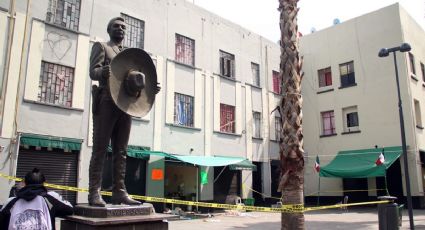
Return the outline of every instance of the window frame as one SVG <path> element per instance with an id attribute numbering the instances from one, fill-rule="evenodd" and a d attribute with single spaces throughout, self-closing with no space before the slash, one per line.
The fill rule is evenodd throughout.
<path id="1" fill-rule="evenodd" d="M 416 76 L 415 60 L 415 59 L 414 55 L 410 52 L 408 52 L 408 60 L 409 58 L 408 64 L 409 62 L 410 73 Z"/>
<path id="2" fill-rule="evenodd" d="M 281 84 L 282 79 L 280 77 L 280 72 L 276 71 L 273 70 L 272 73 L 272 79 L 273 92 L 277 94 L 281 94 L 282 92 L 282 82 Z"/>
<path id="3" fill-rule="evenodd" d="M 262 138 L 261 132 L 262 128 L 261 125 L 262 121 L 261 112 L 255 111 L 252 112 L 253 121 L 252 126 L 253 124 L 252 133 L 252 137 L 255 138 Z"/>
<path id="4" fill-rule="evenodd" d="M 420 101 L 416 99 L 414 99 L 414 104 L 415 120 L 416 127 L 419 128 L 423 129 L 422 116 L 421 108 L 420 103 Z"/>
<path id="5" fill-rule="evenodd" d="M 422 79 L 425 83 L 425 67 L 424 63 L 421 62 L 420 64 L 422 75 Z"/>
<path id="6" fill-rule="evenodd" d="M 173 121 L 175 125 L 183 126 L 188 127 L 194 127 L 194 97 L 192 96 L 179 93 L 175 92 L 174 95 L 174 108 Z M 183 110 L 183 114 L 183 119 L 187 121 L 185 121 L 181 122 L 179 118 L 179 112 L 180 111 Z M 178 110 L 180 104 L 180 107 L 182 102 L 183 102 L 183 108 L 179 109 Z M 185 117 L 187 117 L 187 119 L 184 118 Z M 184 100 L 179 100 L 182 99 Z"/>
<path id="7" fill-rule="evenodd" d="M 195 40 L 183 35 L 176 33 L 175 36 L 175 61 L 182 64 L 194 67 L 195 65 Z M 179 52 L 181 52 L 180 56 Z"/>
<path id="8" fill-rule="evenodd" d="M 354 86 L 356 85 L 355 74 L 354 65 L 354 61 L 348 61 L 350 62 L 343 63 L 339 65 L 340 77 L 340 87 L 343 88 L 347 87 Z M 346 68 L 346 72 L 347 73 L 343 74 L 345 71 L 343 71 L 343 68 Z"/>
<path id="9" fill-rule="evenodd" d="M 335 119 L 335 115 L 334 110 L 330 110 L 328 111 L 324 111 L 319 114 L 321 114 L 322 130 L 322 136 L 326 136 L 335 135 L 336 133 Z M 330 128 L 325 127 L 327 123 L 325 121 L 325 119 L 327 119 L 331 121 L 329 122 Z M 329 115 L 327 116 L 325 118 L 325 115 Z M 330 132 L 326 132 L 329 131 L 330 129 Z"/>
<path id="10" fill-rule="evenodd" d="M 328 68 L 319 69 L 318 72 L 318 78 L 319 88 L 323 88 L 327 87 L 332 86 L 332 76 L 331 67 L 326 67 Z M 321 85 L 321 82 L 324 82 L 324 85 Z M 330 73 L 329 74 L 329 75 L 326 74 Z M 329 76 L 329 80 L 328 78 Z"/>
<path id="11" fill-rule="evenodd" d="M 227 133 L 235 133 L 236 131 L 236 127 L 235 122 L 236 124 L 235 115 L 235 106 L 220 103 L 220 132 Z"/>
<path id="12" fill-rule="evenodd" d="M 72 108 L 73 103 L 75 75 L 75 68 L 42 60 L 41 65 L 40 75 L 38 87 L 37 102 L 45 104 L 59 106 L 67 108 Z M 61 93 L 57 94 L 56 90 L 63 91 L 59 88 L 67 89 L 62 96 L 63 101 L 61 103 Z M 61 70 L 61 75 L 65 75 L 63 80 L 58 74 Z M 66 99 L 64 99 L 64 94 L 67 94 Z M 52 102 L 52 95 L 54 97 Z M 53 77 L 54 74 L 57 77 Z M 58 95 L 59 99 L 56 98 Z M 48 85 L 50 81 L 50 86 Z M 52 89 L 54 91 L 52 94 Z M 59 85 L 58 83 L 59 78 Z M 52 68 L 49 67 L 52 66 Z M 46 83 L 46 85 L 43 84 Z M 49 97 L 49 99 L 46 98 Z"/>
<path id="13" fill-rule="evenodd" d="M 231 79 L 236 79 L 235 76 L 235 55 L 224 51 L 223 50 L 219 50 L 219 55 L 220 75 L 223 76 L 224 76 Z"/>
<path id="14" fill-rule="evenodd" d="M 48 8 L 46 14 L 46 22 L 65 28 L 75 31 L 79 31 L 79 24 L 81 16 L 81 0 L 75 0 L 76 2 L 74 5 L 72 0 L 50 0 L 48 3 Z M 59 19 L 60 9 L 62 9 L 62 14 Z M 56 5 L 52 4 L 56 2 Z M 65 18 L 66 22 L 63 22 Z M 64 11 L 66 7 L 66 12 Z M 63 16 L 66 15 L 66 18 Z M 74 18 L 71 17 L 74 15 Z M 74 8 L 73 10 L 73 6 L 75 6 Z M 71 12 L 68 11 L 71 10 Z"/>
<path id="15" fill-rule="evenodd" d="M 251 63 L 252 80 L 252 84 L 257 87 L 260 87 L 261 82 L 260 75 L 260 68 L 259 64 L 252 62 Z"/>
<path id="16" fill-rule="evenodd" d="M 280 140 L 282 127 L 281 117 L 279 116 L 275 116 L 275 140 L 278 141 Z"/>
<path id="17" fill-rule="evenodd" d="M 126 48 L 137 48 L 144 49 L 145 33 L 145 21 L 129 15 L 124 13 L 121 13 L 120 17 L 124 18 L 125 23 L 127 27 L 126 30 L 126 34 L 122 43 L 123 47 Z M 134 38 L 139 38 L 139 41 L 135 41 Z M 137 33 L 137 32 L 141 34 L 138 35 L 133 35 Z M 140 25 L 136 25 L 136 23 L 140 23 Z"/>

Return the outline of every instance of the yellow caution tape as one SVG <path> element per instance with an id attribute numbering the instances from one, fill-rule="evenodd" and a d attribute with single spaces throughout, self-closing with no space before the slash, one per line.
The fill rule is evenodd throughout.
<path id="1" fill-rule="evenodd" d="M 203 202 L 188 201 L 172 199 L 156 197 L 145 196 L 137 195 L 129 195 L 134 199 L 142 200 L 152 202 L 166 203 L 173 204 L 187 205 L 211 208 L 231 209 L 264 212 L 273 212 L 290 213 L 312 211 L 317 210 L 346 207 L 349 206 L 366 205 L 373 204 L 386 203 L 390 201 L 383 201 L 367 202 L 347 204 L 342 204 L 305 208 L 303 204 L 282 205 L 282 206 L 278 208 L 264 207 L 253 206 L 237 205 L 223 204 Z M 88 192 L 88 189 L 84 188 L 80 188 L 69 186 L 58 185 L 47 183 L 43 183 L 47 187 L 62 190 L 72 191 L 77 192 Z M 0 177 L 6 178 L 6 179 L 18 181 L 22 181 L 22 179 L 0 173 Z M 112 192 L 101 191 L 102 195 L 112 196 Z"/>

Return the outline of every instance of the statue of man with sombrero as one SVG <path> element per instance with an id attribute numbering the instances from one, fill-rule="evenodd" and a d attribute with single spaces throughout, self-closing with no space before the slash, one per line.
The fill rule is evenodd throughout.
<path id="1" fill-rule="evenodd" d="M 141 49 L 135 48 L 123 49 L 122 44 L 125 35 L 126 27 L 125 20 L 119 16 L 110 20 L 106 29 L 111 40 L 105 43 L 97 42 L 93 45 L 90 58 L 90 78 L 100 84 L 92 86 L 93 102 L 92 106 L 93 118 L 93 150 L 89 168 L 89 190 L 88 201 L 91 206 L 105 207 L 106 203 L 100 194 L 105 156 L 110 143 L 113 154 L 113 170 L 112 204 L 140 205 L 140 202 L 129 197 L 124 183 L 125 179 L 127 147 L 130 133 L 132 116 L 142 117 L 148 113 L 152 106 L 156 95 L 160 89 L 158 85 L 155 66 L 149 55 Z"/>

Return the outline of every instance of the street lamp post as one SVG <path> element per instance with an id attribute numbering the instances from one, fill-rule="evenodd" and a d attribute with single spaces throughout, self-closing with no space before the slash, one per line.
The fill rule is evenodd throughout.
<path id="1" fill-rule="evenodd" d="M 411 46 L 407 43 L 403 43 L 401 46 L 390 48 L 384 48 L 380 50 L 378 56 L 381 57 L 388 57 L 390 52 L 393 53 L 394 62 L 396 78 L 398 98 L 399 116 L 400 122 L 401 136 L 403 156 L 405 176 L 405 182 L 406 186 L 407 198 L 408 209 L 409 215 L 410 229 L 414 230 L 413 212 L 412 205 L 412 200 L 410 186 L 410 182 L 408 166 L 408 162 L 406 142 L 404 122 L 402 103 L 401 99 L 399 82 L 398 69 L 396 57 L 396 52 L 398 51 L 403 52 L 407 52 L 411 50 Z"/>

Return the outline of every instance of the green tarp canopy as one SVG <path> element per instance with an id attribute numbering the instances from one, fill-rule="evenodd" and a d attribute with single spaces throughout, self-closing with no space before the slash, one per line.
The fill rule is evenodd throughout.
<path id="1" fill-rule="evenodd" d="M 385 161 L 384 164 L 378 166 L 375 163 L 379 156 L 382 151 L 382 148 L 367 149 L 355 150 L 344 151 L 340 151 L 336 156 L 329 164 L 325 166 L 320 168 L 320 177 L 328 177 L 351 178 L 360 178 L 377 177 L 381 177 L 386 175 L 386 170 L 398 159 L 402 152 L 402 148 L 399 146 L 394 147 L 385 147 L 384 150 Z"/>
<path id="2" fill-rule="evenodd" d="M 195 165 L 212 167 L 219 166 L 227 166 L 229 165 L 231 169 L 237 170 L 244 169 L 251 170 L 255 170 L 257 167 L 245 158 L 237 157 L 215 156 L 205 156 L 183 155 L 171 154 L 159 151 L 141 150 L 139 154 L 133 156 L 133 157 L 140 158 L 139 156 L 150 155 L 165 157 Z"/>
<path id="3" fill-rule="evenodd" d="M 67 150 L 74 150 L 78 151 L 82 148 L 81 147 L 82 140 L 78 139 L 67 138 L 48 136 L 32 134 L 28 134 L 22 133 L 20 139 L 20 144 L 22 145 L 35 146 L 42 147 L 55 148 Z"/>

